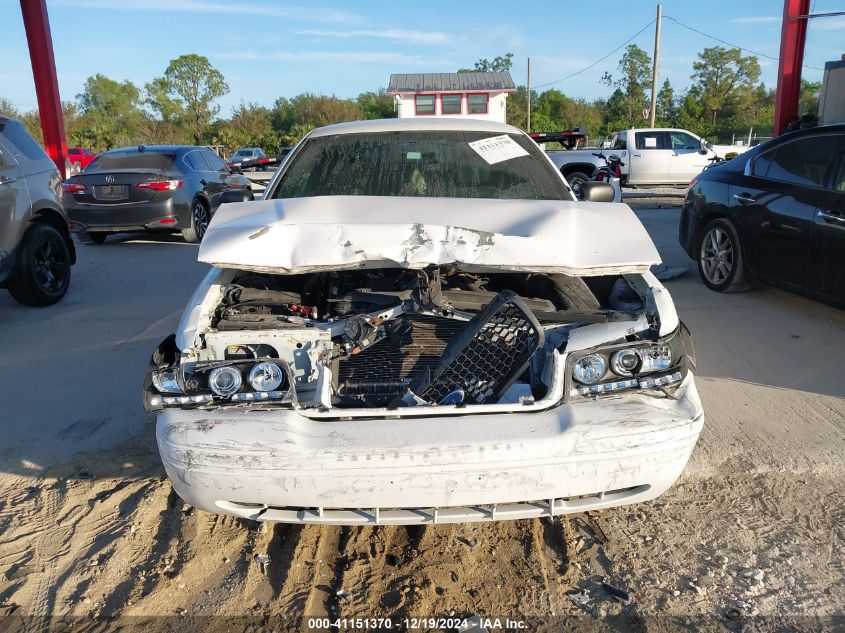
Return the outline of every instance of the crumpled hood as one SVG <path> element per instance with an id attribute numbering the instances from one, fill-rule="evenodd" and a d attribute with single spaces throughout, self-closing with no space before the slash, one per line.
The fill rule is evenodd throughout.
<path id="1" fill-rule="evenodd" d="M 220 205 L 201 243 L 198 260 L 220 267 L 279 273 L 302 273 L 343 269 L 400 267 L 418 269 L 431 265 L 453 264 L 468 272 L 503 269 L 582 275 L 641 273 L 660 260 L 657 250 L 639 220 L 626 204 L 482 199 L 337 196 L 268 200 Z"/>

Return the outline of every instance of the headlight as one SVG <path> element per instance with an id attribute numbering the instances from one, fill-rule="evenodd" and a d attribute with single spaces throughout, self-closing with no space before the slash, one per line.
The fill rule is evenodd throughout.
<path id="1" fill-rule="evenodd" d="M 642 359 L 642 366 L 639 373 L 647 373 L 669 369 L 673 363 L 673 358 L 672 349 L 666 345 L 657 345 L 639 351 Z"/>
<path id="2" fill-rule="evenodd" d="M 284 375 L 280 367 L 274 363 L 266 362 L 256 363 L 249 373 L 249 382 L 252 388 L 258 392 L 264 392 L 273 391 L 279 388 L 283 381 Z"/>
<path id="3" fill-rule="evenodd" d="M 577 360 L 573 368 L 573 377 L 580 383 L 589 385 L 597 382 L 602 379 L 606 371 L 606 362 L 603 356 L 596 354 L 591 354 Z"/>
<path id="4" fill-rule="evenodd" d="M 231 366 L 224 366 L 213 369 L 209 374 L 209 387 L 212 392 L 219 396 L 224 397 L 230 396 L 239 390 L 242 382 L 241 374 L 239 370 Z"/>
<path id="5" fill-rule="evenodd" d="M 153 385 L 158 392 L 164 394 L 182 394 L 183 390 L 178 381 L 176 371 L 172 370 L 154 371 L 152 374 L 152 381 Z"/>
<path id="6" fill-rule="evenodd" d="M 612 354 L 610 358 L 610 365 L 611 369 L 616 375 L 626 377 L 632 376 L 640 364 L 641 360 L 638 351 L 634 349 L 623 349 Z"/>
<path id="7" fill-rule="evenodd" d="M 639 341 L 607 346 L 603 348 L 574 352 L 570 361 L 572 385 L 570 395 L 590 396 L 607 394 L 629 389 L 651 389 L 674 385 L 682 382 L 688 370 L 695 368 L 695 353 L 688 329 L 682 322 L 677 330 L 655 342 Z"/>

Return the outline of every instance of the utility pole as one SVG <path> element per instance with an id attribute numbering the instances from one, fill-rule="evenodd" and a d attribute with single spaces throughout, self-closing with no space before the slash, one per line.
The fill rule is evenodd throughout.
<path id="1" fill-rule="evenodd" d="M 655 127 L 657 87 L 659 69 L 659 55 L 662 11 L 662 5 L 658 3 L 657 10 L 655 32 L 655 39 L 653 61 L 652 86 L 651 96 L 650 125 L 651 129 Z"/>
<path id="2" fill-rule="evenodd" d="M 527 130 L 526 130 L 529 134 L 531 131 L 531 73 L 530 56 L 527 60 Z"/>

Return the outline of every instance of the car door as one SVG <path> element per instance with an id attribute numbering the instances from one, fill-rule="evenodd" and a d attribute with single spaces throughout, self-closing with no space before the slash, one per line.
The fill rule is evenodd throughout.
<path id="1" fill-rule="evenodd" d="M 213 210 L 219 205 L 222 193 L 233 186 L 231 182 L 231 173 L 225 162 L 209 149 L 201 149 L 202 154 L 209 167 L 206 189 Z"/>
<path id="2" fill-rule="evenodd" d="M 840 135 L 838 148 L 832 156 L 828 186 L 820 204 L 815 213 L 811 240 L 810 289 L 836 302 L 845 303 L 845 136 Z"/>
<path id="3" fill-rule="evenodd" d="M 30 200 L 23 172 L 11 151 L 0 141 L 0 280 L 12 268 L 14 261 L 14 254 L 18 239 L 23 228 L 23 220 L 27 215 L 30 204 Z"/>
<path id="4" fill-rule="evenodd" d="M 708 154 L 702 154 L 700 140 L 685 131 L 668 131 L 669 140 L 672 152 L 669 162 L 669 175 L 671 183 L 688 183 L 708 165 Z"/>
<path id="5" fill-rule="evenodd" d="M 825 194 L 824 185 L 829 163 L 839 139 L 831 134 L 822 134 L 790 140 L 760 154 L 748 164 L 742 184 L 731 185 L 729 189 L 729 202 L 743 238 L 743 252 L 751 269 L 773 281 L 778 282 L 800 289 L 806 288 L 809 280 L 810 244 L 815 214 Z"/>
<path id="6" fill-rule="evenodd" d="M 642 130 L 634 133 L 634 146 L 628 150 L 630 155 L 627 183 L 632 184 L 662 184 L 668 182 L 669 172 L 669 163 L 672 153 L 668 135 L 665 131 Z"/>

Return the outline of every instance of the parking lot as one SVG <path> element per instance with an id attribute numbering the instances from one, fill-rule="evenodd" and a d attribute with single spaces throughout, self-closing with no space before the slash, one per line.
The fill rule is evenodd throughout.
<path id="1" fill-rule="evenodd" d="M 91 616 L 168 615 L 188 617 L 213 614 L 299 617 L 303 615 L 390 616 L 445 614 L 531 617 L 555 627 L 556 617 L 620 615 L 605 622 L 619 631 L 637 627 L 640 621 L 738 629 L 752 617 L 764 629 L 789 625 L 809 631 L 843 624 L 830 619 L 845 601 L 845 568 L 840 554 L 845 543 L 845 389 L 839 369 L 845 342 L 845 312 L 770 287 L 736 295 L 709 292 L 677 243 L 677 206 L 637 209 L 668 266 L 690 266 L 689 273 L 667 282 L 680 314 L 693 333 L 698 359 L 698 384 L 705 407 L 706 427 L 680 483 L 655 502 L 605 511 L 598 516 L 600 531 L 582 516 L 473 525 L 361 528 L 274 525 L 261 529 L 236 520 L 193 511 L 174 495 L 157 458 L 152 427 L 141 405 L 141 384 L 152 348 L 175 328 L 185 302 L 207 267 L 196 262 L 197 247 L 177 238 L 113 237 L 103 246 L 80 245 L 69 293 L 61 303 L 46 309 L 25 309 L 0 293 L 0 375 L 4 376 L 0 466 L 0 613 Z M 631 591 L 635 599 L 625 606 L 600 589 L 602 580 Z M 579 586 L 588 592 L 581 605 L 567 594 Z M 254 563 L 257 554 L 270 555 L 265 569 Z"/>

